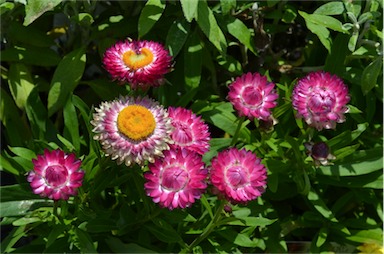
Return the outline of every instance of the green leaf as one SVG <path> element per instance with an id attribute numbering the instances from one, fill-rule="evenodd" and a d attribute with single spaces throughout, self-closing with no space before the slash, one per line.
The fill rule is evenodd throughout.
<path id="1" fill-rule="evenodd" d="M 240 62 L 238 61 L 233 57 L 229 55 L 226 55 L 224 58 L 223 55 L 218 55 L 216 61 L 217 59 L 218 64 L 227 70 L 235 75 L 236 75 L 240 76 L 243 72 L 242 67 Z"/>
<path id="2" fill-rule="evenodd" d="M 166 47 L 167 47 L 169 51 L 171 56 L 176 57 L 179 52 L 182 48 L 188 36 L 190 29 L 190 24 L 184 19 L 179 19 L 174 21 L 169 30 L 167 35 L 166 42 Z"/>
<path id="3" fill-rule="evenodd" d="M 24 159 L 29 160 L 36 159 L 36 157 L 37 157 L 35 152 L 29 149 L 22 147 L 9 147 L 10 151 L 16 155 L 23 158 Z"/>
<path id="4" fill-rule="evenodd" d="M 355 230 L 351 232 L 351 236 L 348 236 L 347 239 L 356 242 L 363 243 L 376 242 L 377 244 L 382 245 L 383 232 L 381 228 L 375 228 L 377 229 L 361 230 Z"/>
<path id="5" fill-rule="evenodd" d="M 139 18 L 138 29 L 139 38 L 141 38 L 151 30 L 151 29 L 154 25 L 160 18 L 161 17 L 166 5 L 160 0 L 148 0 L 142 10 Z"/>
<path id="6" fill-rule="evenodd" d="M 80 149 L 80 143 L 79 126 L 77 113 L 75 107 L 72 102 L 72 96 L 67 102 L 64 107 L 63 113 L 64 121 L 64 137 L 70 140 L 74 147 L 75 151 L 79 151 Z"/>
<path id="7" fill-rule="evenodd" d="M 105 241 L 111 250 L 115 253 L 157 253 L 153 251 L 140 246 L 140 245 L 133 243 L 126 244 L 122 242 L 119 238 L 112 237 L 108 237 Z"/>
<path id="8" fill-rule="evenodd" d="M 349 33 L 343 27 L 341 22 L 338 20 L 332 17 L 324 15 L 314 14 L 308 14 L 302 11 L 298 11 L 299 13 L 305 20 L 315 24 L 320 25 L 333 30 L 336 31 L 343 33 Z"/>
<path id="9" fill-rule="evenodd" d="M 197 17 L 196 19 L 199 26 L 204 33 L 212 44 L 217 48 L 220 53 L 225 53 L 226 47 L 227 47 L 227 43 L 224 35 L 217 23 L 212 11 L 208 6 L 206 1 L 204 0 L 202 1 L 196 1 L 198 2 L 198 6 Z"/>
<path id="10" fill-rule="evenodd" d="M 153 218 L 155 219 L 152 219 L 153 224 L 151 225 L 148 224 L 144 225 L 155 237 L 161 241 L 168 243 L 174 243 L 182 241 L 182 239 L 174 228 L 164 220 L 157 218 Z"/>
<path id="11" fill-rule="evenodd" d="M 327 57 L 325 63 L 324 70 L 340 76 L 345 72 L 345 64 L 344 64 L 346 56 L 349 54 L 346 44 L 348 43 L 349 37 L 348 35 L 342 34 L 338 34 L 332 44 L 332 46 L 330 52 Z"/>
<path id="12" fill-rule="evenodd" d="M 198 87 L 200 83 L 202 67 L 202 47 L 199 36 L 195 31 L 190 37 L 185 46 L 184 59 L 184 72 L 186 87 L 187 91 L 193 90 L 193 89 Z"/>
<path id="13" fill-rule="evenodd" d="M 26 225 L 22 225 L 24 226 L 16 227 L 15 227 L 12 229 L 1 243 L 0 247 L 1 251 L 1 253 L 9 253 L 13 251 L 14 249 L 13 247 L 22 237 L 27 236 Z"/>
<path id="14" fill-rule="evenodd" d="M 73 51 L 67 55 L 61 60 L 54 73 L 51 83 L 51 87 L 48 96 L 48 115 L 51 116 L 61 108 L 62 108 L 68 99 L 70 95 L 80 80 L 83 74 L 85 68 L 86 56 L 83 48 L 80 48 Z"/>
<path id="15" fill-rule="evenodd" d="M 78 238 L 78 246 L 81 252 L 84 253 L 97 253 L 97 252 L 94 246 L 91 238 L 88 233 L 78 228 L 76 228 L 75 233 Z"/>
<path id="16" fill-rule="evenodd" d="M 66 226 L 61 224 L 56 224 L 52 229 L 47 238 L 46 247 L 46 249 L 50 247 L 52 244 L 56 242 L 59 237 L 59 236 L 64 234 L 64 229 L 65 231 Z"/>
<path id="17" fill-rule="evenodd" d="M 317 35 L 320 41 L 328 51 L 329 52 L 331 52 L 332 40 L 330 36 L 330 33 L 328 29 L 321 25 L 316 24 L 306 20 L 306 24 L 308 29 L 312 32 Z"/>
<path id="18" fill-rule="evenodd" d="M 117 228 L 116 222 L 112 219 L 108 219 L 98 218 L 99 219 L 95 219 L 88 221 L 85 222 L 80 225 L 79 224 L 79 228 L 87 232 L 94 233 L 111 232 L 112 230 L 116 230 Z"/>
<path id="19" fill-rule="evenodd" d="M 11 93 L 18 107 L 23 110 L 25 106 L 28 97 L 34 87 L 33 81 L 29 70 L 24 64 L 15 63 L 10 65 L 8 76 L 8 81 Z"/>
<path id="20" fill-rule="evenodd" d="M 191 22 L 196 16 L 197 9 L 198 7 L 199 1 L 184 0 L 180 0 L 180 1 L 184 15 L 185 19 L 189 22 Z"/>
<path id="21" fill-rule="evenodd" d="M 329 2 L 322 5 L 314 11 L 314 14 L 325 15 L 339 15 L 343 13 L 345 9 L 344 6 L 343 2 L 339 1 L 341 2 Z"/>
<path id="22" fill-rule="evenodd" d="M 16 220 L 11 224 L 14 226 L 20 226 L 34 223 L 35 222 L 41 221 L 41 218 L 35 217 L 23 217 L 21 218 Z"/>
<path id="23" fill-rule="evenodd" d="M 356 48 L 357 42 L 359 36 L 359 32 L 357 30 L 355 33 L 354 31 L 348 42 L 348 49 L 352 52 L 354 52 Z"/>
<path id="24" fill-rule="evenodd" d="M 26 109 L 27 116 L 31 126 L 32 132 L 34 137 L 39 138 L 44 138 L 46 131 L 47 120 L 48 121 L 49 121 L 48 116 L 48 112 L 40 98 L 37 87 L 31 92 L 31 93 L 29 97 L 28 97 Z"/>
<path id="25" fill-rule="evenodd" d="M 322 227 L 317 234 L 316 241 L 316 247 L 321 247 L 326 241 L 328 233 L 328 229 L 326 227 Z"/>
<path id="26" fill-rule="evenodd" d="M 9 11 L 13 10 L 13 9 L 15 6 L 15 4 L 11 2 L 3 2 L 5 3 L 1 3 L 0 6 L 0 15 L 2 15 Z"/>
<path id="27" fill-rule="evenodd" d="M 242 21 L 231 16 L 226 18 L 225 17 L 227 28 L 229 33 L 237 39 L 250 50 L 253 54 L 257 55 L 257 51 L 255 46 L 254 39 L 251 34 L 250 30 Z"/>
<path id="28" fill-rule="evenodd" d="M 11 23 L 7 29 L 7 36 L 9 36 L 10 40 L 20 42 L 24 44 L 32 45 L 38 47 L 49 47 L 55 44 L 52 38 L 44 32 L 43 31 L 31 26 L 27 27 L 22 25 L 18 22 L 14 21 L 15 22 L 11 22 Z"/>
<path id="29" fill-rule="evenodd" d="M 329 210 L 325 203 L 317 193 L 312 189 L 308 192 L 308 196 L 307 197 L 317 211 L 325 218 L 329 220 L 334 222 L 338 222 L 338 221 L 333 214 L 332 211 Z"/>
<path id="30" fill-rule="evenodd" d="M 25 7 L 25 10 L 26 16 L 25 16 L 23 25 L 27 26 L 33 22 L 43 14 L 48 11 L 52 10 L 55 7 L 63 1 L 61 0 L 34 0 L 32 1 L 28 1 Z"/>
<path id="31" fill-rule="evenodd" d="M 1 193 L 1 195 L 0 199 L 3 204 L 3 202 L 12 201 L 19 201 L 32 199 L 36 199 L 37 196 L 31 191 L 31 188 L 29 183 L 24 183 L 26 184 L 19 184 L 3 186 L 0 187 Z"/>
<path id="32" fill-rule="evenodd" d="M 5 171 L 9 173 L 14 175 L 18 175 L 20 174 L 19 170 L 14 167 L 7 158 L 5 158 L 1 153 L 0 158 L 0 169 L 1 171 Z"/>
<path id="33" fill-rule="evenodd" d="M 377 84 L 377 80 L 381 71 L 382 71 L 383 57 L 379 56 L 365 68 L 362 75 L 361 82 L 362 90 L 364 95 L 365 95 Z"/>
<path id="34" fill-rule="evenodd" d="M 331 177 L 318 174 L 317 176 L 317 180 L 322 183 L 330 185 L 343 187 L 348 188 L 365 188 L 382 189 L 383 187 L 383 176 L 382 171 L 379 171 L 379 170 L 369 174 L 361 175 L 359 177 L 351 176 L 344 176 L 341 181 L 339 177 L 337 176 Z"/>
<path id="35" fill-rule="evenodd" d="M 236 0 L 220 0 L 220 5 L 222 10 L 222 14 L 224 15 L 228 15 L 232 9 L 236 8 Z"/>
<path id="36" fill-rule="evenodd" d="M 9 62 L 17 62 L 26 64 L 31 65 L 47 67 L 56 65 L 59 63 L 60 59 L 56 52 L 51 49 L 31 46 L 29 45 L 28 47 L 24 47 L 16 46 L 1 51 L 1 55 L 2 61 Z"/>
<path id="37" fill-rule="evenodd" d="M 50 204 L 54 204 L 52 202 L 40 199 L 35 199 L 33 200 L 12 201 L 10 201 L 1 203 L 0 210 L 1 217 L 18 216 L 24 215 L 42 206 L 46 206 Z"/>

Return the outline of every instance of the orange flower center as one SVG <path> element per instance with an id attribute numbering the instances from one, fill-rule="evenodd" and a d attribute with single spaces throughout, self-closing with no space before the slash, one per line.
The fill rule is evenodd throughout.
<path id="1" fill-rule="evenodd" d="M 120 112 L 118 116 L 117 121 L 118 130 L 131 140 L 138 141 L 146 138 L 153 133 L 156 126 L 156 122 L 154 117 L 152 113 L 146 107 L 139 105 L 130 105 L 125 108 Z"/>
<path id="2" fill-rule="evenodd" d="M 129 68 L 133 70 L 137 70 L 148 65 L 152 62 L 154 58 L 153 54 L 150 49 L 146 48 L 142 48 L 139 54 L 136 54 L 136 52 L 131 50 L 127 51 L 123 54 L 123 61 Z"/>

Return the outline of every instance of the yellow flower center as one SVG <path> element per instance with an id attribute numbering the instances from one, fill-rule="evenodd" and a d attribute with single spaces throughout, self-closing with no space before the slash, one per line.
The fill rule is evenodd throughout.
<path id="1" fill-rule="evenodd" d="M 139 69 L 148 65 L 152 62 L 154 57 L 153 54 L 150 49 L 146 48 L 142 48 L 139 54 L 131 50 L 127 51 L 123 54 L 123 60 L 124 62 L 130 69 L 135 70 Z"/>
<path id="2" fill-rule="evenodd" d="M 145 107 L 140 105 L 130 105 L 125 108 L 120 112 L 118 116 L 117 121 L 118 130 L 131 140 L 138 141 L 146 138 L 153 133 L 156 126 L 156 122 L 154 117 L 152 113 Z"/>

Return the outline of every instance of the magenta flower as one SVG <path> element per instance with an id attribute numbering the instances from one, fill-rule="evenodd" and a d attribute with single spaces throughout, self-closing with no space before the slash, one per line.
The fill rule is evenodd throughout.
<path id="1" fill-rule="evenodd" d="M 318 71 L 320 72 L 312 72 L 305 77 L 299 80 L 292 93 L 292 101 L 293 107 L 297 112 L 297 118 L 303 118 L 307 124 L 318 129 L 319 131 L 323 129 L 333 129 L 336 127 L 336 123 L 341 123 L 345 121 L 344 113 L 348 111 L 346 104 L 349 102 L 350 98 L 348 95 L 348 88 L 340 78 L 327 72 Z"/>
<path id="2" fill-rule="evenodd" d="M 150 171 L 144 174 L 145 179 L 147 180 L 144 186 L 148 196 L 152 197 L 153 201 L 160 204 L 162 207 L 166 207 L 171 210 L 175 208 L 184 208 L 189 206 L 194 203 L 197 198 L 198 200 L 207 187 L 206 178 L 208 173 L 202 161 L 202 157 L 196 153 L 183 149 L 173 149 L 164 152 L 164 158 L 158 159 L 152 164 L 149 165 Z"/>
<path id="3" fill-rule="evenodd" d="M 239 77 L 232 83 L 229 86 L 228 100 L 229 100 L 237 111 L 240 116 L 245 116 L 252 120 L 255 118 L 263 120 L 268 120 L 271 114 L 270 110 L 277 105 L 278 94 L 274 88 L 276 86 L 272 83 L 267 81 L 267 77 L 263 76 L 258 73 L 247 73 Z"/>
<path id="4" fill-rule="evenodd" d="M 104 55 L 103 62 L 105 69 L 109 72 L 113 79 L 129 83 L 133 89 L 140 87 L 145 88 L 149 86 L 160 86 L 164 81 L 163 76 L 171 70 L 171 61 L 172 59 L 168 52 L 161 44 L 150 41 L 135 41 L 127 40 L 123 42 L 118 42 L 107 50 Z"/>
<path id="5" fill-rule="evenodd" d="M 162 156 L 164 150 L 169 149 L 169 143 L 172 143 L 170 136 L 172 129 L 171 121 L 168 117 L 167 111 L 160 105 L 147 97 L 141 98 L 135 98 L 127 96 L 118 99 L 111 102 L 103 102 L 98 109 L 96 107 L 91 124 L 95 127 L 93 130 L 95 140 L 99 140 L 106 155 L 111 157 L 114 161 L 116 159 L 118 164 L 125 162 L 125 165 L 130 166 L 133 162 L 142 165 L 147 161 L 154 162 L 155 157 Z"/>
<path id="6" fill-rule="evenodd" d="M 170 119 L 171 117 L 173 127 L 174 127 L 171 137 L 174 142 L 174 146 L 187 149 L 191 151 L 196 152 L 201 155 L 208 151 L 210 146 L 209 143 L 210 138 L 210 134 L 208 130 L 208 126 L 202 121 L 200 116 L 198 117 L 190 110 L 180 107 L 176 108 L 170 107 L 168 110 Z"/>
<path id="7" fill-rule="evenodd" d="M 77 195 L 77 190 L 82 184 L 84 173 L 85 172 L 79 169 L 81 165 L 81 161 L 77 159 L 74 154 L 66 154 L 60 150 L 55 150 L 51 152 L 45 150 L 43 155 L 38 155 L 37 158 L 32 160 L 34 167 L 33 171 L 29 172 L 27 179 L 31 186 L 35 194 L 55 200 L 61 199 L 66 200 L 71 196 Z"/>
<path id="8" fill-rule="evenodd" d="M 212 163 L 210 172 L 211 182 L 229 201 L 241 202 L 245 202 L 256 199 L 258 197 L 264 192 L 266 185 L 266 169 L 257 156 L 251 152 L 244 149 L 239 150 L 235 148 L 232 148 L 218 153 L 218 155 L 212 159 Z"/>

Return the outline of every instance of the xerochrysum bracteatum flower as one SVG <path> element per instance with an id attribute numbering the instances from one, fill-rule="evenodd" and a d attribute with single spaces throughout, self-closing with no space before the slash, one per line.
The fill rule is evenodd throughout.
<path id="1" fill-rule="evenodd" d="M 91 124 L 95 127 L 93 130 L 95 140 L 99 140 L 106 155 L 109 156 L 119 164 L 124 163 L 129 167 L 133 162 L 142 165 L 147 161 L 154 162 L 155 158 L 163 155 L 163 151 L 169 149 L 169 143 L 171 143 L 170 134 L 172 130 L 171 121 L 166 110 L 158 103 L 147 97 L 141 98 L 142 97 L 135 98 L 127 96 L 115 100 L 111 102 L 103 102 L 95 111 Z"/>
<path id="2" fill-rule="evenodd" d="M 45 150 L 43 155 L 38 155 L 37 158 L 32 160 L 34 166 L 33 170 L 29 172 L 27 179 L 31 186 L 35 194 L 55 200 L 61 199 L 66 200 L 71 196 L 77 195 L 77 190 L 82 184 L 84 173 L 81 169 L 80 171 L 81 161 L 77 159 L 74 154 L 66 154 L 60 150 L 55 150 L 51 152 L 47 150 Z"/>
<path id="3" fill-rule="evenodd" d="M 263 76 L 258 73 L 247 73 L 235 79 L 236 80 L 229 85 L 228 101 L 229 100 L 237 111 L 240 116 L 245 116 L 251 120 L 255 118 L 267 121 L 271 115 L 271 109 L 276 107 L 278 95 L 274 89 L 275 85 L 272 83 L 267 81 L 267 77 Z"/>
<path id="4" fill-rule="evenodd" d="M 221 152 L 220 151 L 216 157 L 212 159 L 210 174 L 211 183 L 230 201 L 241 202 L 245 202 L 253 200 L 262 195 L 266 186 L 266 169 L 259 158 L 250 151 L 243 149 L 239 150 L 235 148 L 231 148 Z"/>
<path id="5" fill-rule="evenodd" d="M 178 108 L 170 107 L 168 108 L 169 116 L 172 120 L 172 124 L 174 128 L 172 134 L 171 132 L 171 137 L 174 143 L 173 147 L 174 146 L 187 149 L 191 151 L 196 152 L 202 155 L 209 150 L 210 144 L 209 146 L 210 134 L 207 126 L 203 121 L 200 116 L 196 116 L 191 110 L 179 107 Z"/>
<path id="6" fill-rule="evenodd" d="M 164 81 L 164 75 L 171 70 L 171 61 L 172 59 L 168 52 L 160 43 L 149 41 L 135 41 L 127 40 L 122 42 L 118 42 L 106 51 L 103 58 L 103 63 L 105 68 L 113 78 L 122 82 L 128 82 L 133 89 L 140 87 L 145 89 L 149 86 L 160 86 Z"/>
<path id="7" fill-rule="evenodd" d="M 312 72 L 305 77 L 299 80 L 292 93 L 292 103 L 295 110 L 297 110 L 297 117 L 304 119 L 306 123 L 320 131 L 324 128 L 327 129 L 333 129 L 336 127 L 336 123 L 341 123 L 345 121 L 344 113 L 348 111 L 346 104 L 349 102 L 350 98 L 348 95 L 348 88 L 340 78 L 327 72 L 318 71 L 320 72 Z"/>
<path id="8" fill-rule="evenodd" d="M 175 208 L 184 208 L 189 206 L 194 203 L 196 199 L 199 199 L 207 187 L 206 180 L 208 172 L 207 171 L 200 155 L 194 152 L 189 151 L 185 149 L 176 148 L 164 152 L 164 158 L 157 159 L 153 164 L 149 164 L 150 171 L 145 173 L 146 182 L 144 185 L 148 196 L 152 197 L 153 201 L 160 204 L 162 207 L 166 207 L 171 210 Z"/>

